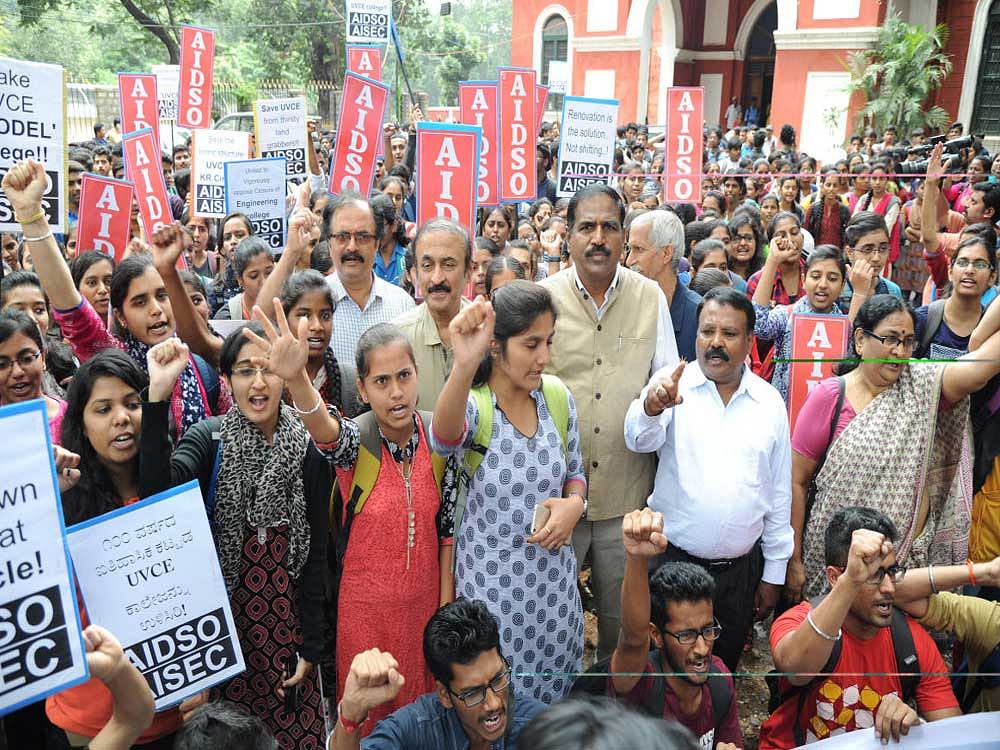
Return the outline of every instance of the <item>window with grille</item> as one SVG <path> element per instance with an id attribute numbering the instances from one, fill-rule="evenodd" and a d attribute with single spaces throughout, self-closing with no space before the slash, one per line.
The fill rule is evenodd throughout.
<path id="1" fill-rule="evenodd" d="M 971 125 L 971 132 L 992 135 L 1000 135 L 1000 0 L 994 0 L 989 15 L 983 45 L 976 96 Z"/>
<path id="2" fill-rule="evenodd" d="M 542 45 L 541 64 L 542 81 L 547 83 L 549 79 L 549 66 L 551 61 L 568 61 L 568 31 L 565 19 L 559 15 L 552 15 L 546 21 L 542 30 Z M 561 111 L 563 95 L 550 94 L 547 105 L 547 109 Z"/>

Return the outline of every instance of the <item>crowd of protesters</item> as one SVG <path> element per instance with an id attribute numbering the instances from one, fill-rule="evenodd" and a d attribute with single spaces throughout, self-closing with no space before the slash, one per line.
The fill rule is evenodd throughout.
<path id="1" fill-rule="evenodd" d="M 996 303 L 1000 163 L 956 122 L 942 137 L 870 131 L 851 137 L 843 159 L 822 166 L 798 149 L 793 127 L 758 127 L 757 104 L 727 112 L 727 131 L 706 127 L 700 203 L 664 204 L 664 138 L 633 122 L 618 129 L 614 180 L 556 199 L 559 125 L 543 122 L 536 149 L 537 201 L 481 209 L 475 228 L 438 218 L 415 226 L 415 126 L 388 126 L 370 194 L 326 192 L 333 136 L 311 124 L 310 175 L 289 212 L 288 245 L 274 255 L 242 213 L 211 221 L 190 211 L 190 150 L 182 143 L 162 158 L 174 222 L 147 238 L 134 206 L 131 244 L 116 258 L 75 244 L 82 173 L 123 174 L 119 126 L 69 150 L 67 231 L 53 236 L 40 209 L 47 182 L 42 164 L 22 161 L 5 175 L 2 188 L 23 231 L 1 236 L 0 405 L 40 399 L 46 403 L 67 524 L 85 521 L 194 478 L 201 486 L 247 667 L 245 674 L 156 714 L 151 696 L 113 634 L 83 618 L 92 680 L 4 717 L 8 748 L 382 748 L 744 747 L 738 669 L 759 621 L 770 621 L 772 704 L 768 720 L 752 730 L 762 748 L 789 748 L 855 729 L 896 741 L 917 723 L 1000 708 L 1000 687 L 985 678 L 948 679 L 947 673 L 1000 672 L 1000 307 Z M 791 430 L 787 411 L 793 321 L 798 314 L 847 316 L 851 336 L 835 375 L 814 387 Z M 598 636 L 587 652 L 584 612 L 592 612 Z M 222 337 L 216 319 L 246 323 Z M 295 687 L 298 704 L 289 711 L 283 691 Z"/>

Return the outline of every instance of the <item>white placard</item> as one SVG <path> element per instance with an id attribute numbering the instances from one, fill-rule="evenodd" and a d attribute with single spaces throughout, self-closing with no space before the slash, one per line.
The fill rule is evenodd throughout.
<path id="1" fill-rule="evenodd" d="M 54 231 L 61 232 L 68 209 L 65 168 L 66 154 L 66 102 L 64 70 L 61 66 L 22 61 L 0 56 L 0 179 L 18 162 L 31 158 L 44 164 L 48 180 L 47 190 L 41 202 L 49 225 Z M 0 191 L 0 231 L 17 232 L 21 229 L 5 196 Z"/>
<path id="2" fill-rule="evenodd" d="M 152 65 L 151 72 L 156 76 L 159 114 L 159 120 L 175 121 L 177 117 L 178 92 L 180 79 L 180 65 Z"/>
<path id="3" fill-rule="evenodd" d="M 225 189 L 226 213 L 242 212 L 251 220 L 254 235 L 264 240 L 274 253 L 280 253 L 286 242 L 286 192 L 285 183 L 286 165 L 284 158 L 231 161 L 225 164 Z"/>
<path id="4" fill-rule="evenodd" d="M 233 332 L 245 326 L 248 322 L 244 320 L 223 320 L 214 318 L 207 321 L 213 331 L 226 338 Z"/>
<path id="5" fill-rule="evenodd" d="M 260 100 L 254 102 L 254 117 L 257 155 L 262 159 L 281 158 L 286 161 L 286 178 L 300 183 L 307 178 L 307 149 L 309 142 L 307 123 L 306 101 L 304 97 Z"/>
<path id="6" fill-rule="evenodd" d="M 561 121 L 557 197 L 569 197 L 582 188 L 595 183 L 611 184 L 618 113 L 618 101 L 612 100 L 565 96 Z"/>
<path id="7" fill-rule="evenodd" d="M 390 23 L 392 16 L 392 0 L 347 0 L 346 5 L 347 43 L 388 43 L 390 39 Z"/>
<path id="8" fill-rule="evenodd" d="M 550 89 L 549 94 L 565 94 L 569 93 L 569 84 L 570 70 L 568 61 L 551 60 L 549 64 L 547 85 Z"/>
<path id="9" fill-rule="evenodd" d="M 209 218 L 224 218 L 226 214 L 225 205 L 225 177 L 224 166 L 227 161 L 246 160 L 250 155 L 250 133 L 219 130 L 197 129 L 192 132 L 192 163 L 191 188 L 194 195 L 194 215 Z"/>
<path id="10" fill-rule="evenodd" d="M 958 747 L 964 750 L 995 750 L 1000 732 L 1000 712 L 994 711 L 954 717 L 931 722 L 924 722 L 910 728 L 908 734 L 898 743 L 891 743 L 904 750 L 953 750 Z M 811 750 L 883 750 L 886 746 L 875 736 L 874 729 L 866 728 L 836 735 L 830 738 L 802 746 Z"/>
<path id="11" fill-rule="evenodd" d="M 0 715 L 88 679 L 80 622 L 65 539 L 61 502 L 53 463 L 46 404 L 41 400 L 0 407 L 0 434 L 8 438 L 0 455 Z"/>
<path id="12" fill-rule="evenodd" d="M 245 666 L 223 578 L 198 482 L 193 481 L 70 528 L 67 537 L 89 618 L 116 634 L 132 664 L 142 673 L 154 694 L 156 710 L 162 710 L 244 671 Z"/>

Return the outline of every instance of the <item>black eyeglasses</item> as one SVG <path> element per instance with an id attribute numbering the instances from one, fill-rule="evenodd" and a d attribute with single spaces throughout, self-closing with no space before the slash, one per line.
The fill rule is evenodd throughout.
<path id="1" fill-rule="evenodd" d="M 14 359 L 0 358 L 0 372 L 4 372 L 12 368 L 15 361 L 23 369 L 30 367 L 41 355 L 41 351 L 37 351 L 31 352 L 25 352 L 18 354 Z"/>
<path id="2" fill-rule="evenodd" d="M 454 692 L 448 687 L 448 692 L 462 701 L 466 707 L 473 708 L 486 700 L 488 688 L 498 695 L 507 689 L 510 683 L 511 671 L 511 664 L 505 657 L 505 670 L 497 675 L 486 685 L 469 688 L 458 693 Z"/>
<path id="3" fill-rule="evenodd" d="M 888 567 L 881 567 L 871 576 L 866 581 L 867 585 L 876 586 L 881 584 L 885 576 L 889 576 L 893 583 L 900 583 L 903 579 L 907 571 L 907 567 L 901 565 L 895 564 Z"/>
<path id="4" fill-rule="evenodd" d="M 913 335 L 902 339 L 897 336 L 891 334 L 883 336 L 874 333 L 868 330 L 863 330 L 864 334 L 878 341 L 891 350 L 901 345 L 905 350 L 912 351 L 915 347 L 916 339 Z"/>
<path id="5" fill-rule="evenodd" d="M 662 632 L 673 637 L 682 645 L 691 645 L 695 643 L 700 635 L 706 642 L 710 643 L 717 639 L 721 633 L 722 627 L 716 618 L 713 625 L 705 627 L 699 630 L 693 629 L 683 630 L 676 633 L 663 629 Z"/>

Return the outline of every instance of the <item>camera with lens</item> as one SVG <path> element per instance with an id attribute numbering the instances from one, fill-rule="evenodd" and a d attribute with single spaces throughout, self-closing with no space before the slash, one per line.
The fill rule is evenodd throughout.
<path id="1" fill-rule="evenodd" d="M 928 143 L 908 150 L 905 155 L 916 153 L 922 156 L 929 154 L 933 147 L 939 143 L 944 143 L 944 154 L 952 154 L 951 158 L 943 159 L 942 166 L 946 173 L 958 173 L 964 171 L 965 161 L 961 152 L 970 148 L 980 150 L 982 136 L 970 135 L 956 138 L 946 141 L 942 134 L 931 138 Z M 928 158 L 899 161 L 899 171 L 903 174 L 926 174 L 929 162 Z"/>

